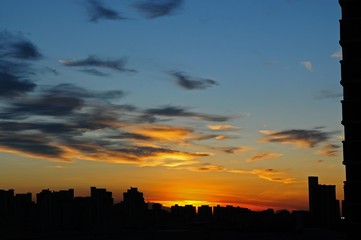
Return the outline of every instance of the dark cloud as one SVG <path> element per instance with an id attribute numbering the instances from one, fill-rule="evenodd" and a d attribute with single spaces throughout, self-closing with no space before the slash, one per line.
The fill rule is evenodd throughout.
<path id="1" fill-rule="evenodd" d="M 35 89 L 37 85 L 30 79 L 30 75 L 34 75 L 27 60 L 36 60 L 41 58 L 41 54 L 34 45 L 28 40 L 19 35 L 16 35 L 6 31 L 1 31 L 0 34 L 0 98 L 12 98 L 22 96 L 29 92 L 31 92 Z"/>
<path id="2" fill-rule="evenodd" d="M 172 15 L 178 9 L 179 9 L 183 2 L 183 0 L 148 0 L 136 4 L 133 6 L 137 9 L 147 18 L 152 19 L 164 16 Z"/>
<path id="3" fill-rule="evenodd" d="M 97 21 L 103 19 L 108 20 L 121 20 L 126 19 L 125 17 L 121 16 L 118 12 L 114 10 L 103 6 L 102 2 L 99 0 L 88 0 L 87 3 L 87 9 L 89 17 L 89 21 L 94 22 L 99 22 Z"/>
<path id="4" fill-rule="evenodd" d="M 30 80 L 21 78 L 11 74 L 5 72 L 1 72 L 1 67 L 0 70 L 0 98 L 17 97 L 21 96 L 28 92 L 33 91 L 36 86 L 36 84 L 31 81 Z"/>
<path id="5" fill-rule="evenodd" d="M 197 118 L 202 120 L 218 122 L 223 122 L 231 119 L 229 118 L 231 117 L 220 115 L 213 115 L 194 112 L 188 111 L 184 108 L 173 106 L 167 106 L 163 107 L 157 108 L 152 108 L 145 111 L 146 114 L 151 116 L 154 115 L 172 117 L 192 117 Z"/>
<path id="6" fill-rule="evenodd" d="M 104 60 L 99 58 L 95 56 L 88 56 L 87 58 L 80 60 L 59 60 L 60 63 L 66 66 L 73 67 L 96 67 L 107 68 L 121 72 L 129 72 L 133 73 L 137 72 L 136 70 L 132 69 L 126 68 L 127 61 L 123 58 L 124 59 L 108 60 Z"/>
<path id="7" fill-rule="evenodd" d="M 276 142 L 288 144 L 293 144 L 302 147 L 312 148 L 316 146 L 321 143 L 327 143 L 333 135 L 338 132 L 326 132 L 319 129 L 313 129 L 309 130 L 305 129 L 289 129 L 291 130 L 278 131 L 280 132 L 272 131 L 260 131 L 267 137 L 261 140 L 263 142 Z"/>
<path id="8" fill-rule="evenodd" d="M 3 58 L 14 58 L 24 60 L 37 60 L 41 58 L 42 56 L 38 49 L 33 43 L 21 36 L 12 34 L 11 33 L 6 31 L 2 31 L 1 33 L 0 31 L 0 56 Z"/>
<path id="9" fill-rule="evenodd" d="M 110 75 L 106 73 L 105 73 L 93 68 L 87 68 L 89 69 L 85 69 L 81 70 L 81 71 L 92 75 L 102 77 L 106 77 Z"/>
<path id="10" fill-rule="evenodd" d="M 50 88 L 46 89 L 46 94 L 44 95 L 51 96 L 73 97 L 84 98 L 90 98 L 109 99 L 118 99 L 123 97 L 127 94 L 125 92 L 121 90 L 98 91 L 90 91 L 72 84 L 67 84 L 63 83 L 65 84 L 60 84 Z"/>
<path id="11" fill-rule="evenodd" d="M 344 95 L 341 93 L 337 93 L 326 90 L 322 90 L 322 91 L 317 92 L 319 93 L 314 94 L 314 98 L 317 99 L 321 99 L 336 98 L 340 98 Z"/>
<path id="12" fill-rule="evenodd" d="M 61 157 L 65 153 L 61 148 L 51 145 L 48 140 L 42 137 L 38 136 L 24 135 L 18 134 L 10 135 L 12 136 L 0 134 L 0 149 L 7 150 L 16 150 L 21 152 L 26 155 L 45 158 L 55 159 L 63 161 L 71 161 Z"/>
<path id="13" fill-rule="evenodd" d="M 143 165 L 151 161 L 150 165 L 169 164 L 169 159 L 176 161 L 182 161 L 191 160 L 195 158 L 209 156 L 209 153 L 193 153 L 174 149 L 174 141 L 187 142 L 194 140 L 205 140 L 215 136 L 196 133 L 194 129 L 176 126 L 156 124 L 152 125 L 144 125 L 144 121 L 140 122 L 136 120 L 145 115 L 150 116 L 156 115 L 178 117 L 190 116 L 202 120 L 213 118 L 219 119 L 219 116 L 200 114 L 180 108 L 172 107 L 144 110 L 128 104 L 114 104 L 110 100 L 124 97 L 124 92 L 120 90 L 102 91 L 90 91 L 72 84 L 60 84 L 55 86 L 47 87 L 40 86 L 33 94 L 26 94 L 20 98 L 4 98 L 3 104 L 0 108 L 0 151 L 8 151 L 32 157 L 63 161 L 72 161 L 76 159 L 113 162 L 127 162 Z M 169 133 L 177 138 L 170 137 Z"/>
<path id="14" fill-rule="evenodd" d="M 200 89 L 204 89 L 218 84 L 215 80 L 209 79 L 195 79 L 189 76 L 182 72 L 176 71 L 170 73 L 172 76 L 176 78 L 176 84 L 181 87 L 188 90 Z"/>

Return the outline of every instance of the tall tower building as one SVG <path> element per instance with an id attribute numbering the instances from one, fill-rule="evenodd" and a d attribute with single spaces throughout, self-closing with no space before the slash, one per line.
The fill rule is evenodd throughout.
<path id="1" fill-rule="evenodd" d="M 339 224 L 340 218 L 340 213 L 339 202 L 336 198 L 336 185 L 322 185 L 318 183 L 318 176 L 308 176 L 309 198 L 309 210 L 311 219 L 311 225 L 318 227 L 324 227 L 331 228 Z"/>
<path id="2" fill-rule="evenodd" d="M 346 179 L 344 183 L 344 194 L 343 213 L 346 223 L 351 226 L 355 225 L 360 226 L 361 220 L 361 198 L 360 194 L 361 186 L 361 159 L 360 155 L 361 139 L 361 116 L 360 112 L 361 108 L 361 22 L 361 0 L 339 0 L 342 16 L 340 22 L 340 44 L 342 48 L 342 53 L 343 57 L 340 62 L 341 66 L 341 85 L 343 86 L 342 115 L 342 124 L 344 128 L 343 155 L 343 162 L 346 172 Z"/>

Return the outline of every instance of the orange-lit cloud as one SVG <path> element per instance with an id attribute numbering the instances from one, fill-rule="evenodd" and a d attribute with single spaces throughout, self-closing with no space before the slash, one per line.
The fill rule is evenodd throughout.
<path id="1" fill-rule="evenodd" d="M 225 168 L 223 166 L 211 164 L 209 163 L 205 163 L 198 167 L 195 167 L 189 168 L 189 170 L 194 171 L 202 172 L 215 171 L 225 171 Z"/>
<path id="2" fill-rule="evenodd" d="M 231 125 L 208 125 L 208 128 L 215 131 L 228 131 L 241 129 L 239 127 Z"/>
<path id="3" fill-rule="evenodd" d="M 332 144 L 328 144 L 323 146 L 318 149 L 318 153 L 323 156 L 336 156 L 338 154 L 340 147 L 339 145 Z"/>
<path id="4" fill-rule="evenodd" d="M 232 173 L 243 174 L 250 174 L 258 176 L 259 178 L 267 180 L 267 181 L 285 183 L 283 184 L 288 184 L 297 182 L 296 179 L 287 177 L 284 177 L 278 176 L 282 174 L 282 172 L 277 170 L 271 169 L 254 169 L 252 170 L 229 170 L 228 172 Z"/>
<path id="5" fill-rule="evenodd" d="M 282 156 L 282 154 L 276 153 L 257 153 L 256 155 L 246 160 L 247 162 L 251 162 L 265 159 L 273 158 L 277 158 L 281 156 Z"/>
<path id="6" fill-rule="evenodd" d="M 221 151 L 225 153 L 233 154 L 234 153 L 246 151 L 250 149 L 251 148 L 240 146 L 242 147 L 212 147 L 210 148 L 218 151 Z"/>

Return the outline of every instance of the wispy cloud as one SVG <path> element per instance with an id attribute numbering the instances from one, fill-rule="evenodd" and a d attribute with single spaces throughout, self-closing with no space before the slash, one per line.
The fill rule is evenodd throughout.
<path id="1" fill-rule="evenodd" d="M 312 72 L 313 70 L 313 64 L 309 61 L 301 61 L 300 64 L 304 66 L 306 70 Z"/>
<path id="2" fill-rule="evenodd" d="M 239 130 L 240 128 L 236 126 L 230 125 L 208 125 L 208 128 L 214 131 L 230 131 Z"/>
<path id="3" fill-rule="evenodd" d="M 80 71 L 87 73 L 91 75 L 102 77 L 106 77 L 110 75 L 108 74 L 93 68 L 86 68 L 88 69 L 84 69 Z"/>
<path id="4" fill-rule="evenodd" d="M 213 86 L 218 85 L 218 84 L 215 80 L 209 79 L 205 79 L 199 78 L 195 79 L 194 77 L 189 76 L 186 74 L 182 72 L 178 71 L 174 71 L 170 73 L 174 78 L 175 76 L 175 83 L 179 86 L 187 90 L 202 89 L 204 89 Z"/>
<path id="5" fill-rule="evenodd" d="M 31 41 L 26 39 L 22 36 L 17 34 L 13 34 L 7 31 L 0 31 L 0 98 L 13 98 L 23 96 L 28 93 L 33 91 L 37 86 L 31 78 L 32 76 L 31 61 L 40 59 L 42 55 Z"/>
<path id="6" fill-rule="evenodd" d="M 252 162 L 265 159 L 273 158 L 277 158 L 281 156 L 282 156 L 282 154 L 276 153 L 257 153 L 256 155 L 246 160 L 248 162 Z"/>
<path id="7" fill-rule="evenodd" d="M 0 98 L 5 97 L 18 97 L 23 95 L 26 93 L 33 91 L 36 86 L 36 84 L 30 80 L 27 79 L 20 76 L 18 76 L 5 72 L 3 68 L 2 70 L 0 65 Z"/>
<path id="8" fill-rule="evenodd" d="M 317 99 L 322 99 L 335 98 L 339 98 L 343 96 L 343 94 L 341 93 L 337 93 L 326 90 L 322 90 L 322 91 L 317 92 L 319 93 L 314 94 L 314 98 Z"/>
<path id="9" fill-rule="evenodd" d="M 262 139 L 261 138 L 260 142 L 272 142 L 286 144 L 291 144 L 299 147 L 308 148 L 313 148 L 321 144 L 327 144 L 330 139 L 331 139 L 333 135 L 337 134 L 339 132 L 330 132 L 322 131 L 319 129 L 313 129 L 309 130 L 305 129 L 289 129 L 291 130 L 277 131 L 271 131 L 265 130 L 259 131 L 266 137 Z"/>
<path id="10" fill-rule="evenodd" d="M 222 166 L 220 165 L 216 165 L 209 163 L 203 163 L 205 164 L 201 164 L 201 166 L 194 167 L 188 168 L 192 171 L 201 172 L 219 171 L 223 171 L 227 170 Z"/>
<path id="11" fill-rule="evenodd" d="M 212 149 L 224 152 L 224 153 L 233 154 L 238 152 L 242 152 L 250 150 L 248 149 L 250 148 L 243 146 L 239 146 L 241 147 L 211 147 Z"/>
<path id="12" fill-rule="evenodd" d="M 137 72 L 136 70 L 132 69 L 126 68 L 127 61 L 124 58 L 112 60 L 104 60 L 92 55 L 91 55 L 87 57 L 87 58 L 79 60 L 59 60 L 59 64 L 60 63 L 66 66 L 73 67 L 95 67 L 106 68 L 114 70 L 121 72 L 129 72 L 133 73 Z M 94 70 L 92 70 L 93 72 L 94 74 Z"/>
<path id="13" fill-rule="evenodd" d="M 341 49 L 337 51 L 332 54 L 331 55 L 332 58 L 341 59 L 342 59 L 342 50 Z"/>
<path id="14" fill-rule="evenodd" d="M 159 166 L 173 167 L 193 164 L 197 163 L 197 159 L 214 155 L 209 152 L 193 152 L 178 148 L 194 141 L 201 141 L 219 136 L 202 133 L 191 127 L 159 124 L 156 118 L 152 124 L 146 124 L 147 120 L 140 121 L 141 117 L 145 115 L 165 116 L 174 118 L 183 117 L 192 117 L 196 121 L 227 121 L 228 116 L 202 114 L 195 112 L 189 112 L 182 108 L 161 108 L 143 109 L 127 104 L 114 104 L 112 100 L 123 98 L 127 94 L 121 90 L 99 91 L 91 91 L 72 84 L 59 84 L 54 86 L 35 86 L 30 85 L 29 89 L 16 87 L 16 89 L 23 89 L 22 98 L 14 97 L 15 93 L 11 92 L 8 86 L 6 94 L 2 94 L 4 104 L 0 106 L 0 151 L 16 153 L 31 157 L 66 162 L 72 162 L 78 159 L 93 161 L 102 161 L 116 163 L 130 163 L 142 166 Z M 30 90 L 34 91 L 31 95 L 26 93 Z"/>
<path id="15" fill-rule="evenodd" d="M 23 36 L 19 34 L 15 35 L 7 31 L 1 31 L 0 34 L 0 54 L 1 58 L 12 58 L 24 60 L 36 60 L 41 59 L 42 55 L 37 47 L 30 41 Z"/>
<path id="16" fill-rule="evenodd" d="M 273 169 L 262 169 L 244 170 L 240 170 L 236 169 L 234 170 L 229 170 L 227 171 L 231 173 L 242 174 L 248 174 L 255 175 L 262 179 L 273 182 L 277 182 L 287 184 L 289 184 L 297 182 L 297 180 L 293 178 L 286 177 L 282 177 L 282 176 L 284 172 L 282 171 L 277 170 Z"/>
<path id="17" fill-rule="evenodd" d="M 121 20 L 126 19 L 126 18 L 116 11 L 110 8 L 104 6 L 102 2 L 99 0 L 88 0 L 87 3 L 87 10 L 89 17 L 89 21 L 93 22 L 97 22 L 102 19 L 109 20 Z"/>
<path id="18" fill-rule="evenodd" d="M 183 2 L 183 0 L 147 0 L 134 4 L 134 7 L 138 10 L 147 18 L 152 19 L 164 16 L 168 16 L 174 14 L 181 6 Z"/>
<path id="19" fill-rule="evenodd" d="M 196 112 L 188 111 L 184 108 L 176 106 L 163 106 L 165 107 L 153 108 L 148 109 L 144 112 L 148 115 L 155 116 L 177 117 L 192 117 L 196 119 L 199 119 L 207 121 L 219 122 L 223 122 L 227 121 L 231 119 L 229 116 L 220 115 L 216 115 L 200 113 Z"/>
<path id="20" fill-rule="evenodd" d="M 332 144 L 328 144 L 323 146 L 319 149 L 319 152 L 318 150 L 319 155 L 326 156 L 337 156 L 339 152 L 339 150 L 341 147 L 340 145 Z"/>

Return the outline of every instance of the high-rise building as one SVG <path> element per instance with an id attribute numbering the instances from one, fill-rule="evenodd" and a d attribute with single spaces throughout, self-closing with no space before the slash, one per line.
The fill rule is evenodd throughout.
<path id="1" fill-rule="evenodd" d="M 101 226 L 105 225 L 110 222 L 112 215 L 111 215 L 113 204 L 114 201 L 112 196 L 112 192 L 108 191 L 104 188 L 101 188 L 91 187 L 91 194 L 90 198 L 91 210 L 91 220 L 93 224 L 97 226 Z"/>
<path id="2" fill-rule="evenodd" d="M 318 182 L 318 177 L 314 176 L 309 176 L 308 179 L 309 201 L 309 208 L 311 224 L 317 227 L 332 227 L 337 225 L 340 221 L 340 211 L 339 202 L 336 198 L 336 185 L 320 185 Z"/>
<path id="3" fill-rule="evenodd" d="M 344 128 L 343 155 L 343 162 L 346 172 L 346 179 L 344 183 L 344 190 L 343 213 L 345 220 L 348 225 L 361 225 L 361 196 L 359 192 L 361 188 L 361 160 L 359 150 L 361 143 L 361 115 L 359 112 L 361 108 L 361 96 L 360 92 L 361 88 L 361 0 L 338 0 L 341 7 L 342 17 L 340 21 L 340 44 L 342 48 L 341 73 L 341 84 L 343 88 L 342 113 L 342 124 Z"/>

